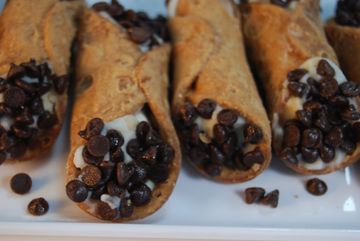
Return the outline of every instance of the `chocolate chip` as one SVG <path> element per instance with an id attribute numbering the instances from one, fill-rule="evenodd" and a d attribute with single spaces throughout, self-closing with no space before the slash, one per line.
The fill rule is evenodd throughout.
<path id="1" fill-rule="evenodd" d="M 142 149 L 142 148 L 140 144 L 137 139 L 131 139 L 128 143 L 126 147 L 126 150 L 129 155 L 133 158 L 135 159 L 139 157 L 141 155 Z"/>
<path id="2" fill-rule="evenodd" d="M 309 72 L 305 69 L 297 69 L 295 70 L 294 70 L 288 73 L 288 81 L 291 82 L 296 82 L 301 80 L 304 75 L 308 73 Z"/>
<path id="3" fill-rule="evenodd" d="M 306 93 L 308 91 L 309 87 L 304 83 L 292 81 L 288 83 L 288 88 L 290 92 L 291 95 L 298 97 L 303 97 Z"/>
<path id="4" fill-rule="evenodd" d="M 125 190 L 114 181 L 109 181 L 106 186 L 107 193 L 112 196 L 124 197 L 125 195 Z"/>
<path id="5" fill-rule="evenodd" d="M 102 162 L 103 158 L 104 157 L 95 157 L 90 154 L 86 146 L 83 150 L 82 154 L 82 158 L 83 157 L 85 162 L 88 164 L 97 166 L 98 165 Z"/>
<path id="6" fill-rule="evenodd" d="M 58 120 L 56 114 L 52 113 L 48 112 L 50 111 L 44 111 L 39 117 L 37 123 L 38 128 L 40 129 L 47 130 L 51 128 L 56 124 L 57 124 Z"/>
<path id="7" fill-rule="evenodd" d="M 167 144 L 165 142 L 162 146 L 161 144 L 158 151 L 159 153 L 159 161 L 165 163 L 170 163 L 175 157 L 175 150 L 172 148 L 173 147 Z"/>
<path id="8" fill-rule="evenodd" d="M 236 111 L 231 109 L 224 109 L 220 111 L 217 116 L 217 119 L 219 123 L 229 127 L 233 126 L 236 122 L 238 118 L 238 115 Z"/>
<path id="9" fill-rule="evenodd" d="M 149 29 L 140 27 L 132 27 L 128 29 L 128 30 L 131 40 L 137 44 L 142 44 L 144 43 L 151 37 L 152 33 Z"/>
<path id="10" fill-rule="evenodd" d="M 26 100 L 26 96 L 25 92 L 21 89 L 17 87 L 9 87 L 4 93 L 4 101 L 6 105 L 12 108 L 15 108 L 20 107 L 24 105 Z"/>
<path id="11" fill-rule="evenodd" d="M 320 158 L 324 161 L 322 162 L 328 163 L 332 161 L 335 157 L 335 152 L 334 148 L 331 147 L 326 145 L 323 145 L 322 149 L 321 147 L 320 150 Z"/>
<path id="12" fill-rule="evenodd" d="M 13 80 L 17 78 L 21 78 L 25 73 L 25 68 L 23 66 L 19 65 L 18 65 L 11 63 L 10 68 L 7 74 L 7 78 L 10 80 Z"/>
<path id="13" fill-rule="evenodd" d="M 10 186 L 13 191 L 14 192 L 18 194 L 24 194 L 29 192 L 32 186 L 32 180 L 30 176 L 28 174 L 24 173 L 18 173 L 12 177 L 10 182 Z"/>
<path id="14" fill-rule="evenodd" d="M 118 211 L 117 209 L 113 209 L 105 202 L 101 201 L 97 203 L 96 213 L 97 211 L 97 213 L 102 219 L 107 220 L 114 220 L 118 215 Z"/>
<path id="15" fill-rule="evenodd" d="M 336 94 L 336 93 L 338 89 L 338 85 L 337 81 L 333 78 L 322 78 L 320 81 L 319 89 L 320 91 L 320 95 L 323 97 L 328 98 Z"/>
<path id="16" fill-rule="evenodd" d="M 98 187 L 102 182 L 106 182 L 109 181 L 110 177 L 111 179 L 114 172 L 115 163 L 114 165 L 114 163 L 110 161 L 104 160 L 98 166 L 101 171 L 102 180 L 98 183 Z"/>
<path id="17" fill-rule="evenodd" d="M 214 111 L 216 107 L 216 102 L 210 99 L 204 99 L 198 104 L 197 109 L 197 110 L 199 114 L 202 118 L 209 119 L 211 118 Z"/>
<path id="18" fill-rule="evenodd" d="M 341 128 L 337 127 L 334 127 L 334 128 L 330 130 L 330 132 L 326 134 L 325 139 L 325 143 L 335 148 L 339 146 L 343 141 L 344 136 L 342 131 Z"/>
<path id="19" fill-rule="evenodd" d="M 26 82 L 20 79 L 16 79 L 14 82 L 15 85 L 20 88 L 27 93 L 31 95 L 35 94 L 36 90 L 36 89 L 33 85 Z"/>
<path id="20" fill-rule="evenodd" d="M 354 110 L 356 108 L 349 108 L 341 112 L 341 115 L 342 119 L 350 121 L 355 121 L 360 119 L 360 113 Z"/>
<path id="21" fill-rule="evenodd" d="M 110 143 L 108 139 L 104 136 L 100 135 L 95 135 L 97 136 L 92 136 L 89 140 L 87 144 L 87 148 L 90 154 L 96 157 L 101 157 L 105 155 L 110 149 Z"/>
<path id="22" fill-rule="evenodd" d="M 349 107 L 349 102 L 347 98 L 343 96 L 334 96 L 329 99 L 329 101 L 330 105 L 335 108 L 340 109 L 345 109 Z"/>
<path id="23" fill-rule="evenodd" d="M 28 209 L 29 213 L 35 216 L 39 216 L 43 215 L 47 213 L 49 209 L 49 205 L 47 201 L 43 198 L 35 198 L 37 199 L 33 199 L 28 205 Z"/>
<path id="24" fill-rule="evenodd" d="M 95 186 L 100 182 L 102 175 L 101 171 L 95 166 L 91 165 L 88 165 L 81 169 L 81 172 L 79 176 L 80 176 L 82 181 L 88 186 L 90 187 L 94 187 Z"/>
<path id="25" fill-rule="evenodd" d="M 244 155 L 243 162 L 246 166 L 251 168 L 254 164 L 258 164 L 262 165 L 264 162 L 264 157 L 260 149 L 258 148 L 255 149 L 255 150 L 248 152 Z"/>
<path id="26" fill-rule="evenodd" d="M 69 83 L 69 76 L 67 75 L 64 75 L 60 76 L 53 76 L 51 79 L 54 85 L 54 88 L 57 94 L 61 95 L 64 94 L 68 87 Z"/>
<path id="27" fill-rule="evenodd" d="M 279 190 L 275 190 L 265 195 L 262 199 L 261 197 L 260 201 L 262 204 L 271 206 L 272 208 L 276 208 L 278 206 L 279 196 Z"/>
<path id="28" fill-rule="evenodd" d="M 356 149 L 356 144 L 354 142 L 347 140 L 345 140 L 341 143 L 340 148 L 348 155 L 354 154 L 353 153 Z"/>
<path id="29" fill-rule="evenodd" d="M 90 199 L 91 198 L 93 200 L 98 200 L 100 199 L 102 194 L 105 194 L 106 190 L 104 189 L 107 188 L 103 185 L 99 186 L 97 186 L 91 193 Z"/>
<path id="30" fill-rule="evenodd" d="M 348 82 L 345 82 L 340 85 L 340 89 L 343 95 L 347 97 L 355 97 L 360 95 L 360 86 L 357 84 L 351 81 L 346 81 Z"/>
<path id="31" fill-rule="evenodd" d="M 287 147 L 285 148 L 281 151 L 279 156 L 281 160 L 294 164 L 297 164 L 298 162 L 298 160 L 296 156 L 296 152 L 291 148 Z"/>
<path id="32" fill-rule="evenodd" d="M 314 95 L 318 95 L 319 93 L 319 84 L 314 78 L 310 77 L 307 80 L 307 82 L 310 88 L 310 93 Z"/>
<path id="33" fill-rule="evenodd" d="M 104 123 L 102 119 L 98 118 L 93 118 L 88 122 L 85 130 L 78 134 L 83 138 L 88 139 L 93 136 L 97 135 L 101 135 L 100 134 L 104 126 Z"/>
<path id="34" fill-rule="evenodd" d="M 43 113 L 44 111 L 44 106 L 42 100 L 42 99 L 37 97 L 33 99 L 30 105 L 30 112 L 34 115 L 39 115 Z"/>
<path id="35" fill-rule="evenodd" d="M 312 125 L 312 113 L 304 110 L 299 110 L 297 111 L 296 112 L 296 116 L 297 118 L 304 126 L 309 127 Z"/>
<path id="36" fill-rule="evenodd" d="M 283 143 L 285 147 L 286 146 L 289 147 L 293 147 L 297 146 L 300 142 L 301 138 L 301 134 L 300 130 L 296 124 L 290 124 L 285 126 Z"/>
<path id="37" fill-rule="evenodd" d="M 148 176 L 153 182 L 157 183 L 161 183 L 165 182 L 168 179 L 169 175 L 169 168 L 167 165 L 163 164 L 156 164 L 151 167 L 149 171 Z"/>
<path id="38" fill-rule="evenodd" d="M 327 186 L 325 182 L 317 178 L 313 178 L 313 179 L 308 180 L 306 184 L 306 188 L 308 192 L 314 195 L 319 196 L 324 195 L 327 191 Z"/>
<path id="39" fill-rule="evenodd" d="M 222 165 L 214 163 L 207 163 L 204 165 L 204 169 L 205 171 L 208 175 L 213 177 L 218 176 L 221 174 L 222 170 Z"/>
<path id="40" fill-rule="evenodd" d="M 253 187 L 251 188 L 247 188 L 245 191 L 245 200 L 247 204 L 250 204 L 258 202 L 263 198 L 265 194 L 265 190 L 263 188 L 257 187 Z"/>
<path id="41" fill-rule="evenodd" d="M 316 128 L 310 128 L 305 130 L 304 130 L 302 134 L 302 146 L 310 148 L 319 146 L 321 142 L 322 138 L 322 134 L 320 130 Z"/>
<path id="42" fill-rule="evenodd" d="M 312 163 L 316 162 L 319 156 L 319 153 L 317 149 L 315 148 L 310 148 L 302 147 L 301 150 L 302 157 L 304 162 L 308 163 Z"/>
<path id="43" fill-rule="evenodd" d="M 125 184 L 133 174 L 135 170 L 135 167 L 132 165 L 127 165 L 124 163 L 121 162 L 116 164 L 116 176 L 118 184 L 122 186 L 125 185 Z"/>
<path id="44" fill-rule="evenodd" d="M 246 124 L 244 128 L 244 139 L 245 143 L 257 144 L 262 140 L 263 136 L 262 131 L 258 126 L 251 124 Z"/>
<path id="45" fill-rule="evenodd" d="M 66 193 L 69 198 L 73 201 L 79 203 L 85 201 L 88 196 L 88 191 L 85 184 L 82 181 L 78 180 L 73 180 L 69 182 L 68 182 L 66 186 Z"/>
<path id="46" fill-rule="evenodd" d="M 237 134 L 235 132 L 231 132 L 228 139 L 221 145 L 221 149 L 227 159 L 232 159 L 233 156 L 235 152 L 237 143 L 238 142 L 237 138 Z"/>
<path id="47" fill-rule="evenodd" d="M 200 147 L 194 147 L 190 149 L 189 157 L 190 161 L 195 164 L 200 164 L 206 162 L 210 158 L 207 152 L 207 151 Z"/>
<path id="48" fill-rule="evenodd" d="M 189 126 L 195 120 L 197 116 L 197 112 L 195 108 L 191 103 L 187 102 L 179 109 L 178 114 L 178 115 L 180 119 L 184 125 Z"/>
<path id="49" fill-rule="evenodd" d="M 117 147 L 116 149 L 111 151 L 111 161 L 115 163 L 122 162 L 124 161 L 124 154 L 121 148 L 122 147 Z"/>
<path id="50" fill-rule="evenodd" d="M 227 140 L 229 136 L 229 132 L 227 128 L 227 127 L 222 124 L 215 124 L 213 128 L 213 133 L 215 142 L 221 145 L 222 144 Z"/>
<path id="51" fill-rule="evenodd" d="M 124 218 L 129 217 L 133 214 L 134 208 L 130 199 L 128 198 L 125 198 L 121 199 L 120 207 L 119 212 L 120 210 L 120 216 Z"/>
<path id="52" fill-rule="evenodd" d="M 319 61 L 317 68 L 317 73 L 322 76 L 327 77 L 334 77 L 335 75 L 335 71 L 331 65 L 330 66 L 329 62 L 324 59 L 323 59 Z"/>
<path id="53" fill-rule="evenodd" d="M 146 137 L 148 133 L 149 133 L 151 128 L 149 124 L 150 123 L 148 123 L 144 121 L 143 121 L 139 123 L 136 128 L 136 138 L 137 138 L 139 142 L 145 142 Z"/>
<path id="54" fill-rule="evenodd" d="M 307 101 L 303 106 L 304 110 L 308 112 L 314 112 L 319 111 L 323 108 L 321 103 L 320 103 L 316 101 Z"/>
<path id="55" fill-rule="evenodd" d="M 151 146 L 141 154 L 140 159 L 141 160 L 150 165 L 152 165 L 156 163 L 157 159 L 158 151 L 158 147 L 156 146 Z"/>
<path id="56" fill-rule="evenodd" d="M 148 175 L 148 169 L 146 165 L 139 161 L 134 161 L 133 164 L 134 168 L 134 172 L 130 179 L 132 183 L 133 182 L 136 183 L 143 182 L 147 179 Z"/>
<path id="57" fill-rule="evenodd" d="M 224 160 L 225 162 L 225 157 L 223 153 L 214 145 L 210 144 L 209 146 L 210 154 L 210 159 L 212 162 L 213 163 L 219 164 L 223 164 Z"/>
<path id="58" fill-rule="evenodd" d="M 163 141 L 162 140 L 159 134 L 152 129 L 147 133 L 147 134 L 145 138 L 145 144 L 148 146 L 150 146 L 162 144 Z"/>
<path id="59" fill-rule="evenodd" d="M 143 184 L 139 184 L 132 188 L 132 189 L 130 193 L 130 198 L 134 206 L 142 206 L 150 202 L 152 194 L 152 192 L 150 188 L 147 185 Z"/>

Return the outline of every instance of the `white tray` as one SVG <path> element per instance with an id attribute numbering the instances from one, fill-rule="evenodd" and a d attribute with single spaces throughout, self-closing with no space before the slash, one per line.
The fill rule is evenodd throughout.
<path id="1" fill-rule="evenodd" d="M 64 187 L 64 168 L 69 139 L 67 122 L 51 156 L 35 162 L 4 164 L 0 168 L 0 239 L 9 240 L 58 240 L 65 237 L 77 237 L 77 240 L 94 240 L 100 237 L 104 239 L 125 240 L 131 237 L 137 240 L 169 239 L 174 240 L 257 240 L 360 240 L 360 214 L 357 209 L 360 205 L 360 166 L 354 166 L 343 171 L 321 177 L 326 181 L 329 189 L 325 196 L 317 197 L 308 194 L 304 187 L 304 183 L 309 177 L 300 176 L 284 167 L 278 160 L 274 160 L 271 166 L 263 175 L 247 183 L 234 185 L 226 185 L 215 183 L 201 177 L 184 163 L 177 185 L 169 201 L 155 214 L 141 221 L 130 224 L 104 224 L 82 212 L 66 197 Z M 279 207 L 275 209 L 257 205 L 246 205 L 243 200 L 242 191 L 249 186 L 261 186 L 269 190 L 280 189 Z M 9 187 L 9 179 L 18 172 L 26 172 L 32 176 L 34 185 L 30 193 L 22 196 L 14 194 Z M 162 0 L 123 0 L 126 6 L 137 9 L 144 9 L 152 15 L 166 12 Z M 32 198 L 44 196 L 50 202 L 50 212 L 42 217 L 33 217 L 27 213 L 27 204 Z M 333 13 L 334 0 L 322 0 L 325 19 Z M 0 9 L 5 1 L 0 0 Z"/>

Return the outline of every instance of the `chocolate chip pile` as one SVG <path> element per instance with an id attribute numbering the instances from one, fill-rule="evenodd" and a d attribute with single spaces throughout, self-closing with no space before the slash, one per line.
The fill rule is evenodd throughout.
<path id="1" fill-rule="evenodd" d="M 159 16 L 153 19 L 149 18 L 147 14 L 143 12 L 136 12 L 132 10 L 126 10 L 117 0 L 112 0 L 110 4 L 105 2 L 99 2 L 93 5 L 93 9 L 100 12 L 102 11 L 106 12 L 117 22 L 122 26 L 126 28 L 132 41 L 138 44 L 144 45 L 150 48 L 161 44 L 161 40 L 167 42 L 170 38 L 169 32 L 166 25 L 166 18 L 162 16 Z"/>
<path id="2" fill-rule="evenodd" d="M 168 179 L 171 163 L 174 158 L 174 149 L 163 141 L 157 131 L 148 123 L 143 121 L 138 124 L 136 130 L 136 138 L 132 139 L 127 143 L 124 143 L 124 139 L 121 133 L 113 129 L 108 130 L 105 136 L 101 134 L 104 127 L 104 122 L 98 118 L 94 118 L 88 122 L 85 130 L 80 131 L 79 135 L 87 141 L 82 154 L 83 159 L 87 165 L 78 172 L 78 178 L 69 182 L 66 187 L 66 191 L 69 198 L 75 202 L 81 202 L 85 201 L 90 193 L 90 199 L 97 202 L 97 212 L 104 220 L 112 220 L 118 217 L 128 217 L 132 215 L 134 206 L 143 206 L 150 202 L 152 195 L 152 190 L 145 184 L 149 180 L 158 183 L 164 183 Z M 107 203 L 100 200 L 101 195 L 106 194 L 120 198 L 120 207 L 114 209 Z M 126 151 L 133 160 L 125 164 L 122 146 L 126 146 Z M 110 154 L 110 160 L 104 160 L 106 154 Z"/>
<path id="3" fill-rule="evenodd" d="M 64 94 L 67 89 L 68 83 L 68 78 L 66 75 L 58 76 L 52 73 L 47 63 L 37 64 L 34 59 L 19 65 L 12 64 L 6 77 L 0 79 L 0 93 L 3 97 L 0 103 L 0 115 L 1 121 L 7 122 L 11 126 L 8 131 L 4 126 L 0 125 L 0 164 L 8 157 L 13 158 L 18 158 L 24 155 L 27 149 L 33 149 L 38 147 L 38 137 L 43 133 L 50 130 L 58 121 L 55 110 L 49 111 L 44 109 L 44 105 L 41 97 L 50 91 L 54 90 L 56 94 L 60 95 Z"/>
<path id="4" fill-rule="evenodd" d="M 330 163 L 335 157 L 336 152 L 338 148 L 349 155 L 353 153 L 357 144 L 360 140 L 360 122 L 356 122 L 360 117 L 357 107 L 349 100 L 360 95 L 360 86 L 355 83 L 348 81 L 339 85 L 335 78 L 335 71 L 327 61 L 323 59 L 318 62 L 317 72 L 321 77 L 319 82 L 309 76 L 305 84 L 299 80 L 308 72 L 304 69 L 296 69 L 288 74 L 289 83 L 288 88 L 291 96 L 295 96 L 306 100 L 303 105 L 303 109 L 296 112 L 296 119 L 287 120 L 284 126 L 283 149 L 280 156 L 284 160 L 295 164 L 298 163 L 298 155 L 301 155 L 301 160 L 307 163 L 314 163 L 320 157 L 324 163 Z"/>
<path id="5" fill-rule="evenodd" d="M 197 165 L 201 165 L 209 176 L 220 176 L 224 166 L 234 169 L 244 170 L 245 171 L 251 168 L 256 163 L 261 165 L 264 161 L 264 157 L 260 149 L 256 147 L 255 149 L 243 154 L 243 147 L 248 144 L 257 144 L 261 142 L 263 138 L 262 130 L 255 125 L 249 123 L 245 124 L 243 132 L 244 139 L 240 140 L 233 125 L 237 122 L 239 115 L 235 110 L 229 109 L 223 109 L 217 115 L 217 122 L 213 127 L 213 138 L 209 138 L 199 125 L 194 121 L 198 118 L 211 119 L 217 103 L 210 99 L 205 99 L 198 103 L 197 107 L 193 106 L 190 102 L 186 102 L 179 110 L 175 118 L 175 124 L 181 140 L 184 154 L 188 160 Z"/>
<path id="6" fill-rule="evenodd" d="M 340 0 L 337 5 L 336 15 L 335 19 L 338 24 L 342 25 L 358 27 L 360 26 L 360 0 Z"/>

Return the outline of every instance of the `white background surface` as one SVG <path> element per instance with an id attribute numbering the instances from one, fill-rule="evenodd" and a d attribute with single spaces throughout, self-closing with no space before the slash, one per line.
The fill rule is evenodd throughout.
<path id="1" fill-rule="evenodd" d="M 131 237 L 135 240 L 181 239 L 202 240 L 355 240 L 360 240 L 360 170 L 359 164 L 343 171 L 321 177 L 328 185 L 329 191 L 322 197 L 316 197 L 307 193 L 304 186 L 305 181 L 310 178 L 298 175 L 284 167 L 279 161 L 274 160 L 270 168 L 258 178 L 243 184 L 227 185 L 215 183 L 201 177 L 184 163 L 183 168 L 173 195 L 160 211 L 150 217 L 132 224 L 104 224 L 84 213 L 68 200 L 65 194 L 64 168 L 68 146 L 68 122 L 67 122 L 51 156 L 32 162 L 3 164 L 0 169 L 0 240 L 59 240 L 65 237 L 72 237 L 78 240 L 95 240 L 100 237 L 104 240 L 125 240 Z M 262 186 L 268 191 L 280 189 L 279 207 L 275 209 L 258 205 L 248 205 L 244 203 L 242 193 L 244 189 L 253 186 Z M 10 177 L 19 172 L 27 172 L 33 179 L 33 188 L 29 194 L 21 196 L 10 191 L 9 184 Z M 146 10 L 153 15 L 159 12 L 165 13 L 165 8 L 162 0 L 130 0 L 121 2 L 132 8 Z M 28 214 L 26 208 L 29 201 L 40 196 L 44 197 L 49 201 L 50 207 L 49 213 L 42 217 L 34 217 Z M 322 0 L 324 19 L 332 14 L 335 0 Z M 0 0 L 0 8 L 4 1 Z"/>

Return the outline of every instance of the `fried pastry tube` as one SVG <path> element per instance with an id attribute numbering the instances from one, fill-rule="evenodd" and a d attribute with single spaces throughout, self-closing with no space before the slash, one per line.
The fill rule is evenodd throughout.
<path id="1" fill-rule="evenodd" d="M 243 45 L 243 39 L 240 26 L 240 17 L 238 9 L 232 1 L 208 0 L 180 0 L 178 1 L 169 1 L 168 5 L 170 18 L 170 25 L 174 47 L 174 92 L 172 109 L 177 130 L 181 140 L 184 155 L 199 172 L 214 180 L 227 183 L 245 182 L 259 175 L 268 167 L 271 157 L 271 140 L 270 125 L 264 108 L 248 66 Z"/>
<path id="2" fill-rule="evenodd" d="M 69 79 L 71 48 L 76 31 L 76 18 L 82 7 L 82 1 L 38 0 L 31 1 L 15 0 L 8 0 L 0 18 L 0 134 L 0 164 L 7 159 L 18 160 L 27 160 L 42 157 L 51 149 L 61 129 L 67 104 L 67 91 Z"/>
<path id="3" fill-rule="evenodd" d="M 340 64 L 345 74 L 350 80 L 360 84 L 360 69 L 358 63 L 360 60 L 360 0 L 355 1 L 343 0 L 338 2 L 336 13 L 336 17 L 328 22 L 326 26 L 326 32 L 328 39 L 330 43 L 334 49 L 339 59 Z"/>
<path id="4" fill-rule="evenodd" d="M 274 4 L 279 1 L 258 1 L 241 5 L 243 16 L 243 31 L 250 58 L 255 70 L 264 87 L 266 94 L 266 102 L 272 123 L 273 135 L 273 146 L 277 154 L 289 167 L 302 174 L 325 174 L 348 166 L 357 160 L 360 156 L 359 139 L 359 118 L 358 105 L 355 98 L 359 95 L 358 91 L 353 91 L 354 82 L 348 82 L 338 65 L 338 61 L 333 50 L 327 42 L 320 17 L 320 6 L 318 0 L 299 0 L 278 4 Z"/>
<path id="5" fill-rule="evenodd" d="M 180 166 L 180 148 L 171 119 L 167 96 L 168 82 L 168 66 L 171 47 L 167 42 L 165 22 L 163 18 L 151 19 L 144 14 L 126 10 L 114 0 L 111 4 L 101 2 L 93 6 L 93 10 L 84 10 L 79 31 L 79 45 L 76 68 L 77 83 L 76 96 L 71 125 L 71 149 L 67 163 L 67 180 L 66 191 L 69 198 L 86 212 L 100 219 L 115 222 L 124 222 L 144 218 L 158 210 L 168 199 L 176 183 Z"/>

